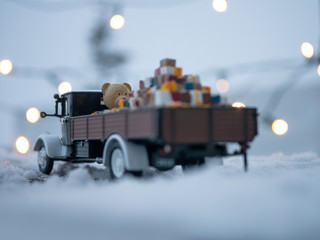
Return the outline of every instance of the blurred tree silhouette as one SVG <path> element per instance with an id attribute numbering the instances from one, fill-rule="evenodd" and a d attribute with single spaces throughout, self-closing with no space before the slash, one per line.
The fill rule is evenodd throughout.
<path id="1" fill-rule="evenodd" d="M 93 58 L 95 65 L 98 67 L 100 74 L 105 75 L 113 73 L 117 70 L 118 67 L 125 63 L 127 59 L 125 54 L 121 52 L 112 49 L 110 41 L 111 37 L 111 31 L 115 31 L 109 27 L 108 22 L 109 20 L 105 17 L 109 15 L 103 11 L 94 27 L 90 37 L 90 45 Z"/>

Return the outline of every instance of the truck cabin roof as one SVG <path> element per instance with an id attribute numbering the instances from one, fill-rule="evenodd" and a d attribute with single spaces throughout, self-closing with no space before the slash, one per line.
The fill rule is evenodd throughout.
<path id="1" fill-rule="evenodd" d="M 92 114 L 93 112 L 100 111 L 107 109 L 103 101 L 103 96 L 101 91 L 95 90 L 90 91 L 86 90 L 88 91 L 73 91 L 62 94 L 62 97 L 66 98 L 66 115 L 69 115 L 70 117 L 86 115 Z"/>

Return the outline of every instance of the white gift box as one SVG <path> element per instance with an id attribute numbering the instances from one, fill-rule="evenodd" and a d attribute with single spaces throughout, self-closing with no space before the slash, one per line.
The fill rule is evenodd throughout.
<path id="1" fill-rule="evenodd" d="M 160 73 L 163 75 L 174 75 L 175 69 L 174 67 L 166 66 L 160 68 Z"/>
<path id="2" fill-rule="evenodd" d="M 172 103 L 172 99 L 171 92 L 169 91 L 156 90 L 154 93 L 154 105 L 157 106 L 168 106 Z"/>
<path id="3" fill-rule="evenodd" d="M 199 90 L 190 90 L 189 92 L 191 97 L 191 101 L 190 102 L 191 106 L 197 106 L 202 104 L 203 102 L 203 92 Z"/>

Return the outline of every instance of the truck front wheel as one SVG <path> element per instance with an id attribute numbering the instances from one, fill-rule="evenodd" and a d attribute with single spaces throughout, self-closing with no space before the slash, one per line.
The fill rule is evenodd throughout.
<path id="1" fill-rule="evenodd" d="M 38 154 L 38 166 L 40 171 L 45 174 L 49 175 L 51 172 L 53 168 L 53 159 L 49 158 L 47 154 L 46 150 L 44 146 L 42 146 L 39 151 Z"/>
<path id="2" fill-rule="evenodd" d="M 125 173 L 125 164 L 124 155 L 120 145 L 117 141 L 112 141 L 108 147 L 107 152 L 107 167 L 109 168 L 110 174 L 111 179 L 117 179 L 123 177 Z"/>

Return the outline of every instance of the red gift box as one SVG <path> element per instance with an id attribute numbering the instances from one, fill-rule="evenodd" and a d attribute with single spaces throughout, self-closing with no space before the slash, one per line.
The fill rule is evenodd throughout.
<path id="1" fill-rule="evenodd" d="M 172 91 L 171 94 L 173 102 L 174 101 L 181 101 L 181 94 L 180 93 L 176 91 Z"/>

